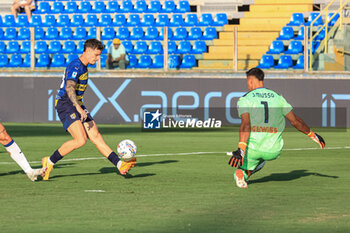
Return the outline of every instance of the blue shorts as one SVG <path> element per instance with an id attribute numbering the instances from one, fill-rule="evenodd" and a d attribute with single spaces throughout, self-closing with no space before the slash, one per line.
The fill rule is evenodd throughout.
<path id="1" fill-rule="evenodd" d="M 59 100 L 57 100 L 56 109 L 59 117 L 62 123 L 65 130 L 67 131 L 67 130 L 72 123 L 78 120 L 80 121 L 81 116 L 71 102 L 67 102 Z M 93 119 L 92 117 L 84 105 L 81 105 L 82 109 L 87 113 L 87 119 L 82 123 L 93 121 Z"/>

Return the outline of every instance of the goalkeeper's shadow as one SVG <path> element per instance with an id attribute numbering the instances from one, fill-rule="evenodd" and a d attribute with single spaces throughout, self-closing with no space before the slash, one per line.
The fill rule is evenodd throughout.
<path id="1" fill-rule="evenodd" d="M 308 172 L 308 170 L 295 170 L 287 173 L 274 173 L 264 177 L 257 179 L 248 181 L 249 184 L 258 183 L 262 183 L 272 181 L 290 181 L 298 179 L 303 177 L 312 176 L 317 176 L 327 178 L 331 178 L 336 179 L 340 177 L 336 176 L 332 176 L 315 172 Z"/>

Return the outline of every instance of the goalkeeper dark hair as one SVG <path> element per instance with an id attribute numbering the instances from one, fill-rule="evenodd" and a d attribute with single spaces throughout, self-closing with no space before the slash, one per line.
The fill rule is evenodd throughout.
<path id="1" fill-rule="evenodd" d="M 259 68 L 253 68 L 249 70 L 246 73 L 247 77 L 249 76 L 253 76 L 257 78 L 259 81 L 263 81 L 264 79 L 264 72 Z"/>
<path id="2" fill-rule="evenodd" d="M 102 42 L 96 39 L 88 39 L 84 44 L 84 52 L 85 52 L 87 48 L 95 49 L 102 50 L 100 51 L 104 50 L 104 47 L 102 43 L 100 43 Z"/>

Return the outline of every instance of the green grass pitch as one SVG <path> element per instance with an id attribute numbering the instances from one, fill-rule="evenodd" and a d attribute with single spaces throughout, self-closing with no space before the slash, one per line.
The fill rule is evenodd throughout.
<path id="1" fill-rule="evenodd" d="M 138 155 L 147 155 L 138 158 L 138 162 L 127 177 L 119 176 L 108 160 L 102 158 L 95 147 L 89 142 L 82 148 L 70 154 L 58 163 L 51 174 L 51 179 L 46 182 L 30 182 L 8 155 L 4 148 L 0 148 L 0 232 L 4 233 L 33 232 L 37 233 L 46 232 L 148 232 L 152 233 L 165 232 L 211 232 L 261 232 L 265 233 L 324 232 L 349 232 L 350 226 L 350 176 L 349 172 L 350 162 L 350 136 L 348 132 L 325 132 L 319 133 L 325 138 L 328 149 L 320 150 L 316 144 L 306 136 L 298 132 L 284 132 L 285 147 L 281 157 L 274 161 L 269 161 L 262 170 L 250 178 L 248 190 L 236 188 L 233 178 L 233 169 L 227 164 L 229 157 L 223 153 L 236 148 L 238 140 L 238 132 L 230 129 L 215 131 L 142 132 L 135 126 L 100 125 L 100 130 L 106 141 L 110 146 L 115 148 L 118 142 L 124 139 L 132 139 L 138 145 Z M 40 167 L 39 161 L 44 156 L 48 156 L 70 137 L 59 124 L 20 124 L 8 123 L 4 126 L 24 152 L 33 167 Z"/>

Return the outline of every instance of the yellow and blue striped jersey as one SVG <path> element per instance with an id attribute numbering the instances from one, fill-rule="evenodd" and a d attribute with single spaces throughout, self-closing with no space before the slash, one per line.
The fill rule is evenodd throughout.
<path id="1" fill-rule="evenodd" d="M 56 97 L 57 100 L 65 101 L 71 102 L 66 92 L 66 86 L 67 80 L 72 80 L 77 83 L 76 84 L 76 95 L 80 105 L 82 105 L 83 96 L 85 91 L 87 87 L 88 79 L 88 71 L 87 66 L 86 66 L 81 62 L 79 58 L 78 58 L 69 63 L 65 70 L 64 74 L 58 95 Z"/>

